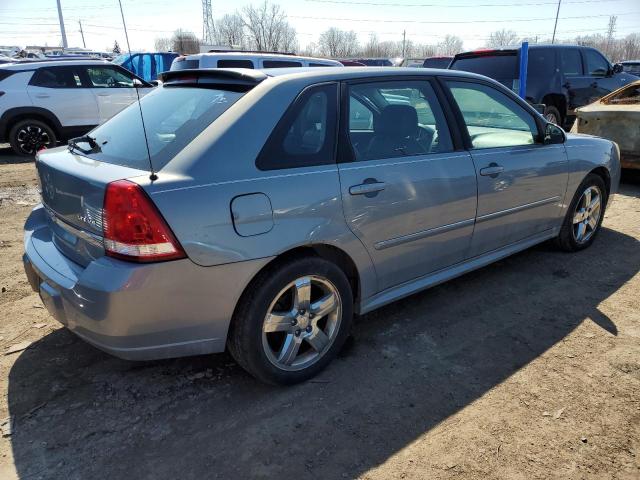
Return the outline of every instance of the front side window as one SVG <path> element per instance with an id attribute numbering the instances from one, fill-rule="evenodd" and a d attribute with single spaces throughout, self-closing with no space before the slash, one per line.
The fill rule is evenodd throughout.
<path id="1" fill-rule="evenodd" d="M 287 111 L 266 143 L 256 162 L 257 167 L 262 170 L 293 168 L 314 166 L 334 163 L 335 159 L 334 153 L 336 132 L 337 102 L 336 84 L 328 84 L 307 89 Z"/>
<path id="2" fill-rule="evenodd" d="M 86 69 L 92 88 L 133 88 L 133 77 L 125 74 L 113 68 L 107 67 L 88 67 Z"/>
<path id="3" fill-rule="evenodd" d="M 48 88 L 78 88 L 82 86 L 81 80 L 78 71 L 72 67 L 49 67 L 39 69 L 35 72 L 30 82 L 30 85 Z"/>
<path id="4" fill-rule="evenodd" d="M 296 67 L 300 67 L 302 66 L 301 62 L 296 61 L 264 60 L 263 63 L 263 68 L 267 69 L 272 68 L 279 68 Z"/>
<path id="5" fill-rule="evenodd" d="M 533 144 L 538 134 L 536 123 L 532 115 L 505 94 L 489 86 L 465 82 L 449 81 L 448 84 L 452 94 L 461 112 L 471 140 L 472 148 L 477 149 L 501 147 L 507 147 Z"/>
<path id="6" fill-rule="evenodd" d="M 430 83 L 426 81 L 393 81 L 351 85 L 349 89 L 349 135 L 356 161 L 374 160 L 397 157 L 405 157 L 452 151 L 452 145 L 445 119 Z"/>
<path id="7" fill-rule="evenodd" d="M 578 76 L 582 75 L 582 62 L 580 53 L 578 49 L 572 48 L 563 48 L 560 53 L 561 65 L 561 72 L 566 76 Z"/>
<path id="8" fill-rule="evenodd" d="M 609 69 L 609 65 L 605 58 L 598 52 L 593 50 L 588 49 L 584 51 L 585 57 L 588 74 L 592 76 L 607 76 Z"/>
<path id="9" fill-rule="evenodd" d="M 640 85 L 631 85 L 619 92 L 614 95 L 611 95 L 607 98 L 602 100 L 602 103 L 614 105 L 640 105 Z"/>

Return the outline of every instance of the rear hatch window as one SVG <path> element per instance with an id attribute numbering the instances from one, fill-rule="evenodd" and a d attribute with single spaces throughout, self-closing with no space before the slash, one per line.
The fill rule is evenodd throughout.
<path id="1" fill-rule="evenodd" d="M 136 102 L 88 134 L 95 139 L 96 148 L 84 155 L 99 161 L 145 170 L 149 170 L 149 161 L 145 139 L 145 130 L 154 170 L 159 171 L 178 153 L 208 126 L 237 101 L 245 93 L 209 88 L 200 88 L 181 86 L 165 86 L 156 89 L 141 99 L 140 104 Z M 144 116 L 144 129 L 141 119 L 141 109 Z"/>
<path id="2" fill-rule="evenodd" d="M 468 55 L 454 58 L 449 68 L 453 70 L 459 70 L 484 75 L 501 83 L 510 89 L 517 89 L 518 69 L 518 54 L 514 51 L 512 52 L 496 52 L 495 54 L 485 53 L 474 55 Z"/>

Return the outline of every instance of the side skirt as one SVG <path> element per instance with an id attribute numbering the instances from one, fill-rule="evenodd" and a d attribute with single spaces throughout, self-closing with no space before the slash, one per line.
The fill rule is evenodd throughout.
<path id="1" fill-rule="evenodd" d="M 474 270 L 481 268 L 501 259 L 550 239 L 558 235 L 559 228 L 553 228 L 526 239 L 470 259 L 399 285 L 380 292 L 362 301 L 360 305 L 359 314 L 364 314 L 390 303 L 457 277 Z"/>

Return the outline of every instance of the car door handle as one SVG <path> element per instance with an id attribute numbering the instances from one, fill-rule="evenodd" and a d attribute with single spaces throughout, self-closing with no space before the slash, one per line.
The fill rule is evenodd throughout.
<path id="1" fill-rule="evenodd" d="M 377 194 L 377 192 L 383 191 L 386 187 L 386 183 L 374 181 L 352 186 L 349 189 L 349 193 L 352 195 L 360 195 Z"/>
<path id="2" fill-rule="evenodd" d="M 481 169 L 480 170 L 480 175 L 485 176 L 489 176 L 493 178 L 497 177 L 500 173 L 504 171 L 504 167 L 498 165 L 494 163 L 493 163 L 488 166 Z"/>
<path id="3" fill-rule="evenodd" d="M 50 98 L 50 95 L 49 94 L 45 94 L 41 93 L 42 94 L 35 94 L 36 98 Z"/>
<path id="4" fill-rule="evenodd" d="M 98 96 L 105 97 L 111 95 L 108 93 L 97 93 L 96 95 Z"/>
<path id="5" fill-rule="evenodd" d="M 596 88 L 598 87 L 598 83 L 595 81 L 591 83 L 590 86 L 592 88 Z"/>

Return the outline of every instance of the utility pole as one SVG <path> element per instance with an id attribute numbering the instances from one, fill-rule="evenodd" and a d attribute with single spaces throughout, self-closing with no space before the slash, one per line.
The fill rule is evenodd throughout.
<path id="1" fill-rule="evenodd" d="M 65 30 L 63 17 L 61 5 L 61 1 L 57 0 L 57 5 L 60 27 L 60 28 L 62 39 L 62 45 L 64 49 L 67 49 L 68 47 L 67 39 Z"/>
<path id="2" fill-rule="evenodd" d="M 80 31 L 82 38 L 83 43 L 83 47 L 86 48 L 86 45 L 84 36 L 82 28 L 81 20 L 78 20 L 79 24 Z"/>
<path id="3" fill-rule="evenodd" d="M 610 16 L 607 31 L 607 37 L 606 52 L 605 52 L 607 56 L 611 57 L 610 47 L 615 33 L 616 26 L 617 16 Z"/>
<path id="4" fill-rule="evenodd" d="M 406 48 L 406 30 L 403 30 L 403 35 L 402 52 L 402 56 L 404 60 Z"/>
<path id="5" fill-rule="evenodd" d="M 553 34 L 552 39 L 552 45 L 555 41 L 555 38 L 558 20 L 561 3 L 561 0 L 558 0 L 558 4 L 557 9 L 555 21 Z"/>

